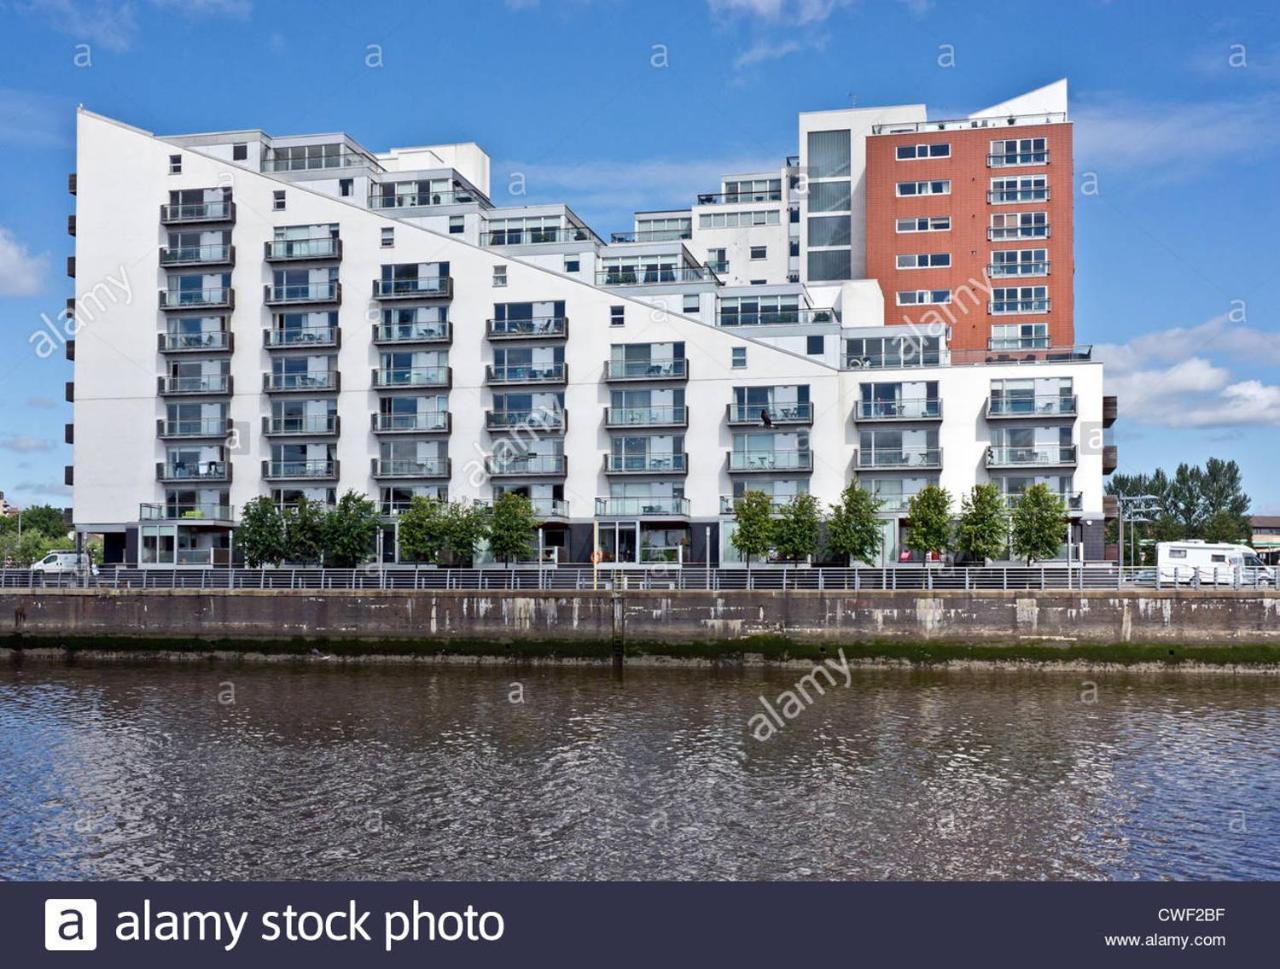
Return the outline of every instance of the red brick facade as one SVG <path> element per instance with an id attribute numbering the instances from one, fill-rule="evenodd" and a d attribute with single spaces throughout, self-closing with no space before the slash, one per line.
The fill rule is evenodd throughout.
<path id="1" fill-rule="evenodd" d="M 1067 346 L 1074 342 L 1073 305 L 1073 196 L 1072 127 L 1071 123 L 1003 126 L 871 136 L 866 141 L 866 202 L 867 276 L 880 280 L 888 324 L 952 320 L 952 347 L 958 349 L 987 350 L 993 323 L 1047 323 L 1050 346 Z M 1047 287 L 1048 310 L 996 315 L 990 312 L 991 299 L 980 287 Z M 996 250 L 1047 250 L 1047 275 L 1021 275 L 992 278 L 987 271 Z M 988 200 L 993 178 L 1046 175 L 1048 199 L 1000 204 Z M 1047 213 L 1048 238 L 989 239 L 993 214 Z M 993 141 L 1046 138 L 1047 161 L 1043 164 L 1001 165 L 989 162 Z M 899 291 L 951 290 L 951 305 L 896 305 Z M 897 232 L 897 219 L 949 215 L 952 225 L 948 231 Z M 899 254 L 950 253 L 949 268 L 897 269 Z M 950 194 L 898 197 L 897 183 L 949 179 Z M 950 157 L 899 160 L 897 146 L 940 144 L 950 145 Z"/>

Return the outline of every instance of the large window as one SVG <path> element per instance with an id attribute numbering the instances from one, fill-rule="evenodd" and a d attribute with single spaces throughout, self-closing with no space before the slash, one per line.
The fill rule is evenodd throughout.
<path id="1" fill-rule="evenodd" d="M 849 246 L 851 242 L 851 219 L 847 216 L 812 217 L 808 221 L 809 236 L 808 243 L 810 247 L 816 247 Z"/>
<path id="2" fill-rule="evenodd" d="M 1039 313 L 1046 312 L 1049 308 L 1049 301 L 1046 286 L 1027 286 L 1023 287 L 997 287 L 992 290 L 991 314 Z"/>
<path id="3" fill-rule="evenodd" d="M 991 188 L 988 200 L 993 203 L 1015 203 L 1048 200 L 1049 194 L 1046 175 L 1029 175 L 1023 176 L 991 179 Z"/>
<path id="4" fill-rule="evenodd" d="M 931 158 L 942 158 L 949 157 L 951 153 L 949 143 L 939 143 L 912 145 L 900 145 L 896 147 L 896 160 L 913 160 Z"/>
<path id="5" fill-rule="evenodd" d="M 847 180 L 833 182 L 814 182 L 809 185 L 809 212 L 843 212 L 851 210 L 851 201 L 850 184 Z"/>
<path id="6" fill-rule="evenodd" d="M 850 249 L 828 249 L 808 252 L 808 277 L 810 281 L 827 281 L 852 279 L 851 253 Z"/>
<path id="7" fill-rule="evenodd" d="M 1010 213 L 997 213 L 992 215 L 988 235 L 991 241 L 1046 238 L 1050 235 L 1047 212 L 1012 212 Z"/>
<path id="8" fill-rule="evenodd" d="M 699 222 L 700 228 L 707 229 L 730 228 L 780 224 L 780 212 L 776 209 L 735 212 L 726 212 L 704 213 L 700 215 Z"/>
<path id="9" fill-rule="evenodd" d="M 989 162 L 994 167 L 1045 164 L 1048 160 L 1047 142 L 1045 137 L 997 140 L 990 142 Z"/>
<path id="10" fill-rule="evenodd" d="M 850 173 L 851 152 L 850 132 L 845 130 L 810 132 L 807 137 L 807 159 L 810 179 L 849 177 Z"/>
<path id="11" fill-rule="evenodd" d="M 1040 349 L 1049 347 L 1048 324 L 1043 322 L 1034 323 L 993 324 L 991 328 L 990 349 L 997 350 Z"/>

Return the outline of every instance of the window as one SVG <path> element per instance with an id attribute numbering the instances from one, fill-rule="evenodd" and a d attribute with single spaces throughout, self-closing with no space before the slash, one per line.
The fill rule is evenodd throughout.
<path id="1" fill-rule="evenodd" d="M 1050 199 L 1047 183 L 1047 176 L 1043 175 L 1022 176 L 991 179 L 988 201 L 995 204 L 1040 201 Z"/>
<path id="2" fill-rule="evenodd" d="M 1048 323 L 1034 323 L 992 324 L 989 348 L 993 350 L 1042 349 L 1049 347 Z"/>
<path id="3" fill-rule="evenodd" d="M 765 279 L 751 279 L 748 284 L 754 286 L 759 285 L 767 285 L 768 281 Z"/>
<path id="4" fill-rule="evenodd" d="M 698 315 L 700 311 L 700 298 L 696 294 L 692 295 L 683 295 L 682 312 L 686 315 Z"/>
<path id="5" fill-rule="evenodd" d="M 1186 559 L 1187 555 L 1187 549 L 1171 548 L 1169 551 L 1169 557 L 1173 559 Z"/>
<path id="6" fill-rule="evenodd" d="M 1047 294 L 1047 286 L 1028 286 L 1024 287 L 993 287 L 990 312 L 994 314 L 1013 313 L 1038 313 L 1047 312 L 1049 308 L 1049 300 Z"/>
<path id="7" fill-rule="evenodd" d="M 913 269 L 939 267 L 946 267 L 951 265 L 950 253 L 944 252 L 940 253 L 902 254 L 896 255 L 896 269 Z"/>
<path id="8" fill-rule="evenodd" d="M 286 207 L 286 195 L 285 190 L 275 190 L 273 193 L 273 210 L 284 210 Z"/>
<path id="9" fill-rule="evenodd" d="M 237 143 L 233 145 L 232 159 L 235 161 L 242 161 L 247 160 L 248 154 L 248 148 L 247 143 Z"/>
<path id="10" fill-rule="evenodd" d="M 341 197 L 349 197 L 353 195 L 354 180 L 350 178 L 339 179 L 339 192 Z"/>
<path id="11" fill-rule="evenodd" d="M 729 266 L 727 259 L 727 249 L 723 248 L 709 248 L 707 251 L 706 266 L 714 272 L 721 273 L 727 273 Z"/>
<path id="12" fill-rule="evenodd" d="M 989 269 L 989 275 L 994 278 L 1016 276 L 1044 276 L 1049 274 L 1049 265 L 1046 248 L 1022 249 L 996 250 L 991 252 L 991 263 Z"/>
<path id="13" fill-rule="evenodd" d="M 851 219 L 847 216 L 826 216 L 822 217 L 809 217 L 808 222 L 808 243 L 810 247 L 818 247 L 847 246 L 851 245 Z"/>
<path id="14" fill-rule="evenodd" d="M 1018 212 L 992 214 L 988 235 L 989 240 L 994 241 L 1034 238 L 1048 238 L 1050 234 L 1046 212 Z"/>
<path id="15" fill-rule="evenodd" d="M 899 145 L 896 149 L 896 160 L 904 160 L 950 157 L 950 143 L 934 143 L 932 144 L 908 145 Z"/>
<path id="16" fill-rule="evenodd" d="M 764 260 L 767 256 L 767 246 L 750 246 L 750 259 L 755 260 Z"/>
<path id="17" fill-rule="evenodd" d="M 806 338 L 806 353 L 809 355 L 822 355 L 825 351 L 825 340 L 824 336 L 818 335 L 811 335 Z"/>
<path id="18" fill-rule="evenodd" d="M 897 305 L 902 306 L 938 304 L 949 304 L 951 300 L 951 294 L 949 290 L 918 290 L 914 291 L 897 291 Z"/>
<path id="19" fill-rule="evenodd" d="M 580 271 L 580 257 L 576 255 L 566 255 L 564 258 L 563 268 L 565 273 L 576 273 Z"/>
<path id="20" fill-rule="evenodd" d="M 625 305 L 612 305 L 610 308 L 610 326 L 615 327 L 622 327 L 625 323 Z"/>
<path id="21" fill-rule="evenodd" d="M 812 251 L 808 252 L 808 280 L 813 281 L 827 281 L 852 279 L 851 251 L 847 248 Z"/>
<path id="22" fill-rule="evenodd" d="M 1044 164 L 1048 162 L 1047 142 L 1045 137 L 997 140 L 991 142 L 988 160 L 992 167 L 1001 167 L 1023 165 Z"/>
<path id="23" fill-rule="evenodd" d="M 508 282 L 507 277 L 507 266 L 503 264 L 493 266 L 492 283 L 493 287 L 506 287 Z"/>
<path id="24" fill-rule="evenodd" d="M 850 173 L 851 157 L 851 132 L 847 130 L 842 130 L 809 132 L 807 136 L 807 161 L 810 177 L 815 179 L 848 177 Z"/>
<path id="25" fill-rule="evenodd" d="M 932 195 L 951 195 L 951 180 L 931 180 L 904 182 L 896 183 L 896 194 L 900 197 Z"/>
<path id="26" fill-rule="evenodd" d="M 842 212 L 851 210 L 851 195 L 850 184 L 847 180 L 838 182 L 824 182 L 812 183 L 809 187 L 809 212 Z"/>
<path id="27" fill-rule="evenodd" d="M 180 174 L 182 171 L 182 158 L 181 154 L 169 155 L 169 174 Z"/>
<path id="28" fill-rule="evenodd" d="M 460 234 L 464 232 L 465 226 L 465 218 L 462 216 L 451 216 L 449 220 L 449 234 Z"/>
<path id="29" fill-rule="evenodd" d="M 386 248 L 394 247 L 394 227 L 383 227 L 381 230 L 381 247 Z"/>
<path id="30" fill-rule="evenodd" d="M 747 347 L 733 347 L 731 350 L 731 367 L 734 369 L 743 369 L 747 367 Z"/>
<path id="31" fill-rule="evenodd" d="M 951 229 L 951 219 L 949 215 L 940 216 L 905 218 L 901 218 L 896 221 L 896 232 L 901 233 L 948 231 Z"/>
<path id="32" fill-rule="evenodd" d="M 705 229 L 730 228 L 780 224 L 780 212 L 775 209 L 721 213 L 704 213 L 699 215 L 699 227 Z"/>

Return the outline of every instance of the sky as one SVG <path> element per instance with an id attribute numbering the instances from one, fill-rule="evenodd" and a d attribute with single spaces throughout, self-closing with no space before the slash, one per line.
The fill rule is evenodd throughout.
<path id="1" fill-rule="evenodd" d="M 795 149 L 798 111 L 924 102 L 933 118 L 960 116 L 1063 77 L 1069 78 L 1076 143 L 1076 335 L 1107 363 L 1107 392 L 1119 395 L 1119 471 L 1134 473 L 1218 456 L 1240 462 L 1255 513 L 1280 514 L 1280 298 L 1273 228 L 1280 216 L 1280 6 L 1273 1 L 984 3 L 950 0 L 519 0 L 358 4 L 312 0 L 0 0 L 0 456 L 0 490 L 18 504 L 70 504 L 61 469 L 72 460 L 62 429 L 72 415 L 62 390 L 73 369 L 61 356 L 38 358 L 29 337 L 74 294 L 64 266 L 75 242 L 66 233 L 76 104 L 159 134 L 254 128 L 278 135 L 346 130 L 368 149 L 475 140 L 493 157 L 492 195 L 496 204 L 564 200 L 602 234 L 631 228 L 631 211 L 687 205 L 696 192 L 716 191 L 720 173 L 775 167 Z M 523 199 L 507 195 L 514 180 L 527 187 Z"/>

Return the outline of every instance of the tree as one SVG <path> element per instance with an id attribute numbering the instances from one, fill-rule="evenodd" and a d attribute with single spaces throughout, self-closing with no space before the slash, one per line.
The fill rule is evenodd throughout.
<path id="1" fill-rule="evenodd" d="M 349 489 L 339 500 L 336 507 L 325 517 L 324 538 L 324 556 L 328 565 L 338 568 L 354 568 L 366 560 L 374 551 L 378 534 L 382 526 L 376 504 L 364 494 Z"/>
<path id="2" fill-rule="evenodd" d="M 442 543 L 441 550 L 452 564 L 460 566 L 472 560 L 480 543 L 490 536 L 491 526 L 491 517 L 489 509 L 482 505 L 460 501 L 450 504 L 442 510 Z M 528 558 L 529 535 L 536 527 L 537 523 L 535 518 L 524 527 L 525 546 L 520 557 Z M 527 498 L 522 498 L 532 516 L 532 506 Z"/>
<path id="3" fill-rule="evenodd" d="M 43 534 L 65 544 L 69 530 L 61 511 L 48 505 L 39 505 L 24 509 L 20 513 L 21 530 L 24 536 L 29 531 Z M 0 533 L 12 531 L 16 534 L 19 524 L 19 515 L 0 518 Z"/>
<path id="4" fill-rule="evenodd" d="M 440 555 L 445 546 L 445 517 L 442 503 L 426 496 L 419 495 L 412 498 L 408 507 L 398 515 L 398 536 L 401 559 L 427 563 L 438 563 Z"/>
<path id="5" fill-rule="evenodd" d="M 235 543 L 242 552 L 247 565 L 252 568 L 258 568 L 265 564 L 278 564 L 287 557 L 287 549 L 283 516 L 277 506 L 269 497 L 259 496 L 246 503 L 241 510 L 240 523 L 235 532 Z"/>
<path id="6" fill-rule="evenodd" d="M 1206 520 L 1202 529 L 1202 537 L 1206 542 L 1245 543 L 1251 538 L 1252 528 L 1248 518 L 1237 515 L 1229 511 L 1223 510 L 1212 513 Z"/>
<path id="7" fill-rule="evenodd" d="M 0 565 L 24 568 L 41 559 L 51 551 L 66 548 L 66 538 L 51 536 L 39 530 L 28 530 L 24 527 L 21 537 L 18 536 L 16 529 L 0 534 Z"/>
<path id="8" fill-rule="evenodd" d="M 795 494 L 783 508 L 778 518 L 773 521 L 773 543 L 779 554 L 784 560 L 797 561 L 817 555 L 821 528 L 821 518 L 820 507 L 816 498 L 809 494 Z"/>
<path id="9" fill-rule="evenodd" d="M 1053 558 L 1058 554 L 1064 540 L 1067 518 L 1066 509 L 1060 497 L 1051 491 L 1045 483 L 1037 483 L 1025 489 L 1013 512 L 1012 519 L 1012 545 L 1014 553 L 1025 560 L 1028 566 L 1035 561 Z"/>
<path id="10" fill-rule="evenodd" d="M 975 484 L 970 493 L 962 498 L 961 513 L 955 529 L 955 546 L 957 550 L 976 560 L 984 562 L 1003 557 L 1008 542 L 1009 524 L 1004 497 L 996 483 Z"/>
<path id="11" fill-rule="evenodd" d="M 772 498 L 759 490 L 749 490 L 742 495 L 735 508 L 736 526 L 731 542 L 743 557 L 749 571 L 752 556 L 764 557 L 774 545 L 774 526 Z"/>
<path id="12" fill-rule="evenodd" d="M 285 558 L 292 562 L 315 564 L 323 561 L 328 523 L 327 516 L 320 503 L 301 498 L 284 512 Z"/>
<path id="13" fill-rule="evenodd" d="M 921 489 L 908 500 L 908 530 L 904 546 L 925 556 L 927 562 L 929 553 L 941 553 L 950 547 L 952 530 L 951 517 L 951 495 L 946 489 L 930 484 Z"/>
<path id="14" fill-rule="evenodd" d="M 832 505 L 828 519 L 827 549 L 833 554 L 842 557 L 847 561 L 871 562 L 877 558 L 883 545 L 882 522 L 876 517 L 882 504 L 875 495 L 862 488 L 856 483 L 851 483 L 842 494 L 839 503 Z"/>
<path id="15" fill-rule="evenodd" d="M 539 523 L 532 504 L 527 497 L 511 492 L 504 492 L 496 497 L 488 524 L 489 549 L 494 556 L 509 565 L 513 561 L 527 560 L 532 554 L 532 535 Z"/>

